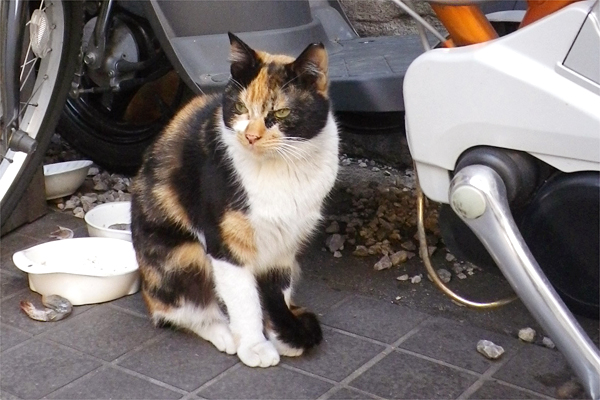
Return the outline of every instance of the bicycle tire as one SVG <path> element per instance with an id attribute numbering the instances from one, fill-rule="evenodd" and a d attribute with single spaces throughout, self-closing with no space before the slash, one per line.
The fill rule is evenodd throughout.
<path id="1" fill-rule="evenodd" d="M 0 226 L 4 226 L 27 188 L 35 172 L 42 162 L 67 97 L 71 82 L 67 77 L 73 76 L 81 46 L 81 41 L 83 14 L 83 3 L 79 1 L 66 1 L 54 0 L 47 5 L 46 14 L 49 15 L 52 30 L 50 42 L 52 50 L 38 65 L 33 84 L 35 88 L 40 78 L 47 82 L 38 83 L 42 89 L 32 112 L 26 109 L 23 113 L 25 119 L 30 112 L 30 121 L 36 118 L 35 123 L 27 123 L 27 128 L 20 127 L 37 141 L 37 150 L 32 154 L 6 152 L 4 156 L 18 158 L 18 165 L 11 170 L 8 161 L 3 158 L 0 173 Z M 42 75 L 47 72 L 55 76 Z M 60 45 L 60 52 L 55 51 Z M 25 5 L 30 7 L 31 3 Z M 42 0 L 41 5 L 45 5 Z M 50 85 L 44 87 L 40 85 Z"/>

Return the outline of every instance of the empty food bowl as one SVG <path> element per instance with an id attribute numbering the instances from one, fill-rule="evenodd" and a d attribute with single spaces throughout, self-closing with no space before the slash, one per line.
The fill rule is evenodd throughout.
<path id="1" fill-rule="evenodd" d="M 73 194 L 83 183 L 87 175 L 89 168 L 92 164 L 92 161 L 86 160 L 80 160 L 78 161 L 71 161 L 44 165 L 45 186 L 46 194 L 46 199 L 49 200 L 64 197 Z"/>
<path id="2" fill-rule="evenodd" d="M 107 237 L 131 241 L 131 237 L 130 222 L 131 224 L 130 209 L 131 204 L 128 200 L 124 202 L 114 202 L 102 204 L 97 206 L 91 210 L 85 215 L 85 219 L 89 235 L 93 237 Z"/>
<path id="3" fill-rule="evenodd" d="M 43 295 L 59 295 L 69 300 L 73 305 L 94 304 L 113 300 L 137 292 L 140 286 L 140 280 L 138 266 L 132 244 L 123 240 L 96 237 L 68 239 L 44 243 L 18 252 L 13 255 L 14 264 L 21 270 L 28 274 L 30 289 Z"/>

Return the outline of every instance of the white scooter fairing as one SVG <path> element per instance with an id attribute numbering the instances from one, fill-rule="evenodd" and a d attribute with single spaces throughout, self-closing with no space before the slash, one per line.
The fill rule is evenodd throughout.
<path id="1" fill-rule="evenodd" d="M 426 196 L 433 200 L 450 205 L 463 222 L 474 232 L 530 311 L 555 342 L 570 364 L 592 398 L 600 398 L 600 353 L 581 328 L 561 299 L 532 254 L 511 214 L 507 192 L 515 192 L 514 183 L 503 178 L 503 171 L 494 170 L 494 165 L 467 165 L 460 160 L 475 149 L 489 148 L 522 153 L 564 176 L 592 173 L 592 182 L 597 181 L 600 168 L 600 8 L 599 1 L 589 0 L 575 3 L 515 32 L 490 42 L 458 48 L 432 50 L 418 57 L 408 69 L 404 82 L 407 137 L 421 187 Z M 591 190 L 597 196 L 597 183 L 592 183 Z M 531 187 L 530 194 L 539 188 Z"/>
<path id="2" fill-rule="evenodd" d="M 422 189 L 428 198 L 448 204 L 448 191 L 451 178 L 449 172 L 454 170 L 458 158 L 470 147 L 485 145 L 525 151 L 564 172 L 600 170 L 600 36 L 598 2 L 586 1 L 574 4 L 514 33 L 487 43 L 457 48 L 431 50 L 418 57 L 408 69 L 404 84 L 407 136 L 411 154 L 415 162 Z M 577 57 L 586 59 L 577 62 L 571 61 L 578 44 L 587 49 Z"/>

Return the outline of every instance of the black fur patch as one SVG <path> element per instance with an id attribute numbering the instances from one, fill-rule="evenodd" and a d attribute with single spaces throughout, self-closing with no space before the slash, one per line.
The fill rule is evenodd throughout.
<path id="1" fill-rule="evenodd" d="M 309 349 L 319 344 L 322 340 L 322 331 L 316 315 L 310 312 L 305 311 L 296 315 L 288 308 L 285 302 L 283 294 L 283 290 L 290 286 L 290 273 L 278 270 L 274 270 L 258 277 L 257 281 L 261 298 L 262 306 L 268 319 L 271 323 L 280 340 L 291 347 L 298 348 Z"/>

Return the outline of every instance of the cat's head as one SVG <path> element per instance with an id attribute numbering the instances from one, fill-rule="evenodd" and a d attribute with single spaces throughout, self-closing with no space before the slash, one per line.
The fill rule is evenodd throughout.
<path id="1" fill-rule="evenodd" d="M 260 51 L 254 50 L 236 36 L 230 33 L 231 53 L 231 78 L 225 90 L 223 98 L 223 116 L 225 125 L 229 128 L 243 146 L 257 155 L 276 155 L 289 156 L 294 150 L 289 150 L 287 154 L 280 154 L 295 143 L 307 141 L 320 134 L 327 123 L 329 114 L 328 79 L 327 75 L 328 65 L 327 52 L 322 44 L 310 44 L 297 58 L 281 55 L 273 55 Z"/>

